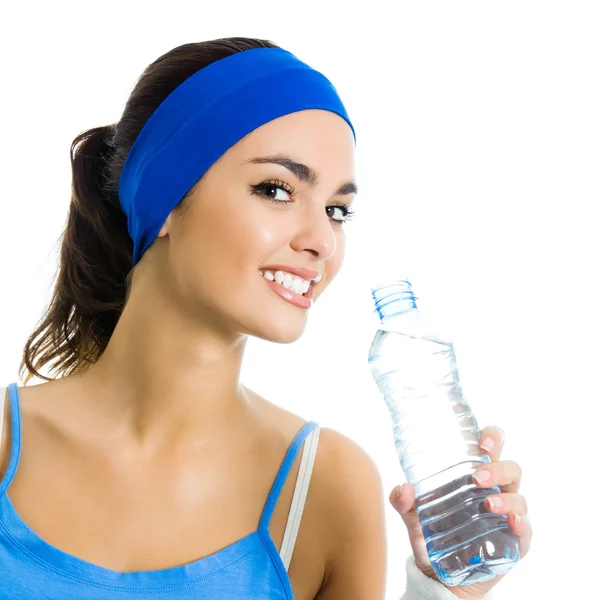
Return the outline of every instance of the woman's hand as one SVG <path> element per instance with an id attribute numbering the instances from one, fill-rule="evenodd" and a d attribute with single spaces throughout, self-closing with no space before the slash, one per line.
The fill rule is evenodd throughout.
<path id="1" fill-rule="evenodd" d="M 527 516 L 527 504 L 525 498 L 518 493 L 522 475 L 520 466 L 514 461 L 499 461 L 504 439 L 503 431 L 498 427 L 489 427 L 484 429 L 480 438 L 480 448 L 490 456 L 491 463 L 481 465 L 474 474 L 474 483 L 483 488 L 498 486 L 502 493 L 488 496 L 485 501 L 485 506 L 490 512 L 508 515 L 508 526 L 518 537 L 521 560 L 528 553 L 532 536 L 532 528 Z M 426 545 L 414 504 L 415 500 L 413 485 L 406 483 L 393 489 L 389 499 L 392 505 L 400 514 L 407 528 L 416 564 L 422 572 L 433 579 L 438 580 L 434 572 L 426 550 Z M 449 586 L 446 588 L 460 598 L 471 600 L 480 600 L 506 575 L 501 575 L 484 582 L 477 582 L 468 586 Z M 484 471 L 489 473 L 489 477 L 484 481 L 475 479 L 476 474 L 485 475 Z M 490 501 L 501 501 L 498 506 L 491 506 Z M 487 445 L 488 440 L 492 445 Z"/>

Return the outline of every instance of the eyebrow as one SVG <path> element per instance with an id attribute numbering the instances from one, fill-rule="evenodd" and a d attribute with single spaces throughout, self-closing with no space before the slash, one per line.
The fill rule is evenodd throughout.
<path id="1" fill-rule="evenodd" d="M 250 160 L 246 163 L 259 164 L 276 164 L 284 167 L 290 171 L 301 181 L 309 184 L 314 187 L 318 182 L 318 176 L 314 169 L 306 165 L 293 160 L 287 156 L 279 155 L 273 155 L 275 156 L 259 157 Z M 338 189 L 334 195 L 346 195 L 358 193 L 358 188 L 355 182 L 349 181 L 344 184 Z"/>

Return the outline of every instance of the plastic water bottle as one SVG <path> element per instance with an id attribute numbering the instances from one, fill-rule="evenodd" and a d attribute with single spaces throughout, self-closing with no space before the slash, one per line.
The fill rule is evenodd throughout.
<path id="1" fill-rule="evenodd" d="M 517 538 L 509 528 L 506 516 L 490 513 L 482 503 L 488 495 L 501 492 L 498 487 L 482 489 L 472 481 L 472 474 L 481 464 L 490 462 L 489 456 L 478 448 L 481 433 L 476 420 L 462 394 L 453 344 L 439 338 L 430 331 L 424 316 L 418 309 L 411 285 L 408 281 L 401 280 L 372 289 L 375 306 L 381 322 L 370 347 L 369 362 L 372 373 L 391 413 L 395 445 L 403 472 L 415 489 L 416 507 L 432 566 L 439 580 L 446 586 L 465 585 L 487 580 L 508 571 L 520 559 Z"/>

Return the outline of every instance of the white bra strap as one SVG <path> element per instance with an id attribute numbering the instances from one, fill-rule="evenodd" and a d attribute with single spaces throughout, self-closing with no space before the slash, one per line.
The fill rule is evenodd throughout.
<path id="1" fill-rule="evenodd" d="M 301 463 L 299 469 L 292 502 L 280 551 L 281 558 L 287 572 L 290 563 L 304 507 L 313 468 L 318 443 L 320 427 L 317 425 L 305 440 Z"/>

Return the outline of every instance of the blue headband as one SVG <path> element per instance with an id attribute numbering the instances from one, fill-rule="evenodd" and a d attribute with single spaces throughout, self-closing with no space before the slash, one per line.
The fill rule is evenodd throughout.
<path id="1" fill-rule="evenodd" d="M 169 214 L 192 187 L 228 149 L 261 125 L 287 114 L 309 109 L 323 109 L 337 114 L 347 121 L 355 137 L 355 132 L 342 102 L 333 86 L 324 75 L 300 61 L 289 52 L 278 48 L 260 48 L 240 52 L 217 61 L 198 71 L 176 88 L 159 106 L 150 117 L 135 140 L 126 159 L 119 181 L 119 195 L 121 206 L 127 217 L 129 234 L 134 242 L 133 261 L 134 266 L 153 241 Z"/>

